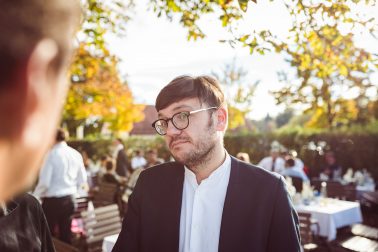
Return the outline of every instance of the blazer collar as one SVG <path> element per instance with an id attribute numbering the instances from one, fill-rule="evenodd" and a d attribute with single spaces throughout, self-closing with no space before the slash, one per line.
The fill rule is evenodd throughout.
<path id="1" fill-rule="evenodd" d="M 167 222 L 165 229 L 165 233 L 173 240 L 170 241 L 174 242 L 173 247 L 179 250 L 180 221 L 181 213 L 182 198 L 184 178 L 184 165 L 178 163 L 174 163 L 173 172 L 174 176 L 174 180 L 171 180 L 169 188 L 169 192 L 172 196 L 166 198 L 165 204 L 168 215 L 166 216 L 170 216 L 171 220 Z"/>
<path id="2" fill-rule="evenodd" d="M 234 225 L 234 219 L 238 217 L 234 215 L 236 214 L 235 209 L 243 208 L 243 205 L 240 205 L 240 201 L 238 200 L 239 196 L 242 192 L 240 188 L 240 182 L 239 178 L 240 166 L 239 168 L 240 162 L 236 158 L 231 156 L 231 170 L 230 177 L 225 199 L 222 216 L 221 227 L 219 241 L 219 251 L 223 251 L 222 247 L 225 247 L 225 244 L 230 237 L 233 237 L 235 231 L 233 227 Z"/>

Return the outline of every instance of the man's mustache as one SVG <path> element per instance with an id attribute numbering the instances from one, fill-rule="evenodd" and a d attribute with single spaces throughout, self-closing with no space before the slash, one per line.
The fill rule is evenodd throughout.
<path id="1" fill-rule="evenodd" d="M 169 143 L 170 148 L 172 145 L 173 144 L 176 142 L 181 141 L 186 141 L 191 142 L 191 139 L 189 137 L 185 137 L 179 136 L 180 137 L 176 137 L 172 138 L 170 142 Z"/>

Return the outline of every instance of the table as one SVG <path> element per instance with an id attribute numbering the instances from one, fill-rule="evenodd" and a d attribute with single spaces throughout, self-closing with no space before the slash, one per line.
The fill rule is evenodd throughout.
<path id="1" fill-rule="evenodd" d="M 314 218 L 318 221 L 320 230 L 319 231 L 319 235 L 322 236 L 327 237 L 328 241 L 336 239 L 337 229 L 338 228 L 346 226 L 353 224 L 362 222 L 362 215 L 359 203 L 334 199 L 327 198 L 325 199 L 320 199 L 317 201 L 312 202 L 308 205 L 304 205 L 302 204 L 294 206 L 298 212 L 304 212 L 311 213 L 313 218 Z"/>
<path id="2" fill-rule="evenodd" d="M 113 248 L 118 238 L 118 235 L 120 234 L 113 234 L 115 235 L 111 235 L 104 238 L 102 246 L 102 251 L 105 252 L 111 252 L 111 251 Z"/>

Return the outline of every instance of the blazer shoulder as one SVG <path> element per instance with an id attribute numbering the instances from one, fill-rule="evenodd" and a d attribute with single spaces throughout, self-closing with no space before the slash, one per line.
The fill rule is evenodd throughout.
<path id="1" fill-rule="evenodd" d="M 183 165 L 176 162 L 166 162 L 168 163 L 164 163 L 148 168 L 141 173 L 141 176 L 148 180 L 150 178 L 155 179 L 161 177 L 165 177 L 176 176 L 184 173 L 184 169 Z"/>

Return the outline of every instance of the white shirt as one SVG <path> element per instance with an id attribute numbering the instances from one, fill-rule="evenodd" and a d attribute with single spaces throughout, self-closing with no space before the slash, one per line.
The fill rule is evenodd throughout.
<path id="1" fill-rule="evenodd" d="M 231 167 L 231 157 L 226 152 L 226 159 L 222 165 L 212 172 L 210 176 L 202 181 L 200 185 L 198 185 L 195 174 L 185 166 L 185 174 L 183 188 L 183 192 L 180 222 L 179 252 L 218 252 L 220 230 L 224 203 L 230 175 Z"/>
<path id="2" fill-rule="evenodd" d="M 273 160 L 271 156 L 270 156 L 263 158 L 257 165 L 267 170 L 272 171 Z M 283 158 L 279 157 L 278 156 L 275 160 L 274 168 L 274 172 L 280 173 L 285 170 L 285 162 Z"/>
<path id="3" fill-rule="evenodd" d="M 87 176 L 82 157 L 80 153 L 66 144 L 66 142 L 61 142 L 54 145 L 54 146 L 48 154 L 43 167 L 40 171 L 38 184 L 34 192 L 34 195 L 39 198 L 48 197 L 61 197 L 71 195 L 75 195 L 80 187 L 85 186 L 87 182 Z"/>
<path id="4" fill-rule="evenodd" d="M 133 157 L 131 161 L 131 166 L 133 170 L 134 168 L 134 170 L 138 168 L 144 167 L 147 163 L 144 157 L 140 156 L 137 156 Z"/>
<path id="5" fill-rule="evenodd" d="M 285 176 L 298 177 L 302 179 L 302 181 L 306 182 L 310 180 L 308 179 L 307 175 L 302 171 L 304 170 L 299 170 L 295 166 L 290 168 L 285 168 L 285 170 L 281 172 L 281 175 Z"/>
<path id="6" fill-rule="evenodd" d="M 295 163 L 295 167 L 294 168 L 299 171 L 304 172 L 303 170 L 304 166 L 304 165 L 303 161 L 298 158 L 296 158 L 294 159 Z"/>

